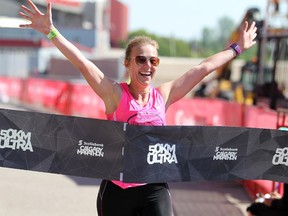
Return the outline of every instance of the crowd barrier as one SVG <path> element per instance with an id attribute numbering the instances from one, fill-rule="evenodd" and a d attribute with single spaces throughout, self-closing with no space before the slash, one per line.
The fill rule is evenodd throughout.
<path id="1" fill-rule="evenodd" d="M 102 119 L 106 119 L 105 112 L 104 102 L 99 98 L 87 84 L 83 83 L 74 83 L 63 81 L 38 78 L 29 78 L 25 79 L 6 77 L 0 77 L 0 101 L 7 102 L 17 102 L 45 108 L 60 114 Z M 168 125 L 187 125 L 232 126 L 238 126 L 260 128 L 275 129 L 277 122 L 277 114 L 275 111 L 253 106 L 245 106 L 240 104 L 219 99 L 195 98 L 192 99 L 184 98 L 174 104 L 168 109 L 166 117 Z M 272 191 L 276 184 L 270 181 L 256 180 L 254 181 L 244 181 L 243 185 L 254 199 L 256 192 L 266 193 Z"/>
<path id="2" fill-rule="evenodd" d="M 168 110 L 167 113 L 167 124 L 176 125 L 206 125 L 211 126 L 215 125 L 220 126 L 243 126 L 242 121 L 243 123 L 243 106 L 239 104 L 220 99 L 196 98 L 191 99 L 185 98 L 173 104 Z"/>
<path id="3" fill-rule="evenodd" d="M 105 119 L 104 103 L 102 101 L 93 91 L 88 85 L 79 83 L 73 83 L 56 80 L 50 80 L 38 78 L 31 78 L 25 79 L 4 77 L 0 77 L 0 100 L 4 102 L 17 102 L 28 105 L 47 109 L 60 114 Z"/>

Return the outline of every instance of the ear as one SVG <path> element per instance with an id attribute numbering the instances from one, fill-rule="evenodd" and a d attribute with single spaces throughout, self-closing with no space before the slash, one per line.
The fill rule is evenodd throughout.
<path id="1" fill-rule="evenodd" d="M 127 69 L 130 65 L 130 62 L 127 60 L 124 61 L 124 65 Z"/>

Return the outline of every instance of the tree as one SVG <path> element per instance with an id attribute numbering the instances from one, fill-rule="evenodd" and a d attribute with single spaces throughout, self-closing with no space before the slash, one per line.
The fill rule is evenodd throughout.
<path id="1" fill-rule="evenodd" d="M 227 42 L 229 40 L 234 29 L 236 29 L 236 25 L 234 24 L 233 20 L 226 16 L 219 18 L 217 25 L 214 27 L 203 27 L 202 32 L 201 38 L 196 40 L 187 41 L 180 39 L 176 38 L 172 35 L 167 37 L 168 36 L 160 36 L 147 31 L 145 29 L 141 29 L 134 31 L 129 34 L 129 39 L 139 35 L 147 36 L 157 41 L 160 47 L 159 51 L 159 55 L 162 56 L 188 57 L 206 57 L 222 50 L 228 46 Z M 256 48 L 254 47 L 241 55 L 240 58 L 250 60 L 256 52 Z M 127 46 L 127 41 L 122 41 L 120 46 L 123 48 Z"/>
<path id="2" fill-rule="evenodd" d="M 215 28 L 211 28 L 205 27 L 202 29 L 202 36 L 200 40 L 201 49 L 201 55 L 203 56 L 207 56 L 217 52 L 225 48 L 226 44 L 229 39 L 232 32 L 235 27 L 233 20 L 227 17 L 223 17 L 221 18 L 220 18 L 216 27 Z"/>
<path id="3" fill-rule="evenodd" d="M 231 34 L 236 27 L 233 21 L 228 17 L 223 17 L 219 19 L 218 24 L 218 41 L 220 46 L 221 44 L 223 48 L 224 47 L 226 46 L 226 42 L 230 40 L 229 39 L 231 36 Z"/>
<path id="4" fill-rule="evenodd" d="M 168 37 L 162 36 L 155 35 L 157 34 L 150 33 L 143 29 L 139 29 L 141 30 L 134 31 L 129 34 L 129 39 L 130 39 L 136 36 L 141 36 L 139 35 L 147 36 L 157 41 L 159 45 L 159 55 L 164 56 L 188 57 L 191 57 L 191 50 L 189 42 L 179 39 L 175 38 L 172 36 Z M 126 47 L 127 45 L 127 41 L 123 41 L 120 43 L 122 48 Z"/>

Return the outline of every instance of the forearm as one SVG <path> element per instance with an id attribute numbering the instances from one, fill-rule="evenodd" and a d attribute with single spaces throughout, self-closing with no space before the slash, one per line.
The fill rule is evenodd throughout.
<path id="1" fill-rule="evenodd" d="M 225 64 L 227 63 L 238 55 L 240 55 L 242 51 L 244 51 L 250 48 L 256 43 L 255 39 L 257 35 L 256 30 L 257 32 L 257 28 L 255 27 L 256 23 L 254 22 L 253 21 L 249 28 L 249 26 L 247 21 L 245 21 L 243 26 L 243 30 L 237 43 L 235 43 L 225 50 L 214 55 L 208 58 L 201 63 L 201 66 L 203 66 L 205 72 L 208 74 Z"/>
<path id="2" fill-rule="evenodd" d="M 57 31 L 57 36 L 56 36 L 50 40 L 64 56 L 77 68 L 82 71 L 86 64 L 87 66 L 87 61 L 88 61 L 78 48 L 76 47 L 69 41 L 64 37 L 63 38 L 62 34 Z"/>
<path id="3" fill-rule="evenodd" d="M 205 75 L 207 75 L 212 72 L 214 71 L 223 65 L 227 63 L 237 56 L 235 52 L 232 48 L 231 49 L 230 47 L 226 49 L 211 56 L 207 58 L 200 63 L 200 65 Z"/>
<path id="4" fill-rule="evenodd" d="M 33 2 L 32 0 L 27 0 L 29 7 L 22 5 L 21 6 L 22 11 L 20 12 L 20 16 L 31 22 L 29 23 L 19 25 L 22 28 L 32 28 L 42 33 L 48 37 L 48 38 L 68 60 L 82 73 L 86 80 L 93 89 L 102 99 L 110 97 L 114 89 L 113 82 L 106 78 L 105 78 L 104 74 L 100 71 L 98 67 L 89 60 L 85 58 L 81 51 L 65 38 L 56 30 L 53 24 L 52 17 L 52 4 L 50 1 L 47 6 L 46 13 L 42 13 Z"/>
<path id="5" fill-rule="evenodd" d="M 47 9 L 45 14 L 40 11 L 34 3 L 30 0 L 28 0 L 29 8 L 24 5 L 21 5 L 21 10 L 20 15 L 25 19 L 30 21 L 32 23 L 25 24 L 21 24 L 20 27 L 25 28 L 32 28 L 42 33 L 48 37 L 66 58 L 77 68 L 82 72 L 82 74 L 90 80 L 94 75 L 94 80 L 99 81 L 98 78 L 104 75 L 99 71 L 99 69 L 83 56 L 83 54 L 71 43 L 67 40 L 57 31 L 53 25 L 52 16 L 52 8 L 51 3 L 52 2 L 48 3 Z"/>
<path id="6" fill-rule="evenodd" d="M 91 86 L 96 87 L 95 84 L 99 84 L 102 80 L 104 78 L 104 74 L 89 60 L 83 55 L 79 49 L 70 42 L 56 30 L 56 36 L 53 36 L 50 40 L 66 58 L 78 69 L 88 82 Z"/>

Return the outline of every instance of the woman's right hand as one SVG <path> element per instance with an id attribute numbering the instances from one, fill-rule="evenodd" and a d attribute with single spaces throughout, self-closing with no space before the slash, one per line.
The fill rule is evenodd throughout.
<path id="1" fill-rule="evenodd" d="M 45 14 L 43 14 L 31 0 L 27 0 L 27 1 L 30 6 L 30 8 L 26 7 L 25 5 L 21 5 L 21 7 L 22 11 L 19 13 L 21 17 L 22 17 L 31 22 L 30 24 L 22 24 L 18 27 L 25 28 L 32 28 L 46 35 L 49 34 L 50 31 L 53 27 L 52 15 L 51 8 L 51 3 L 52 2 L 48 3 L 47 10 Z"/>

